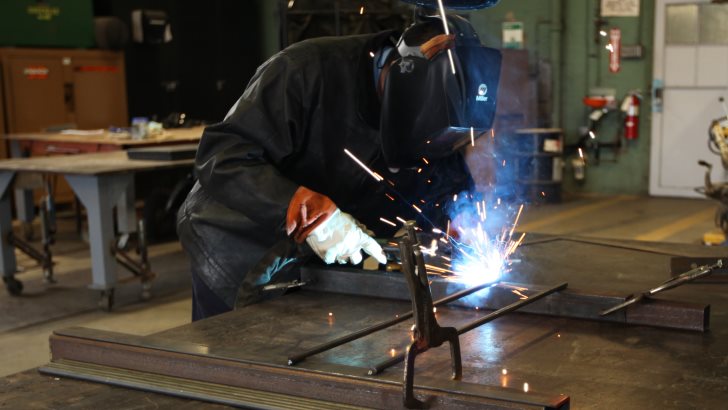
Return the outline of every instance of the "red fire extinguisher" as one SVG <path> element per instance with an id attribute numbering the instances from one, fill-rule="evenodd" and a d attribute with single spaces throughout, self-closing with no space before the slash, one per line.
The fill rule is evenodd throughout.
<path id="1" fill-rule="evenodd" d="M 622 104 L 621 109 L 625 116 L 624 121 L 624 137 L 628 140 L 634 140 L 638 138 L 639 134 L 639 115 L 640 97 L 638 93 L 632 92 L 625 97 Z"/>

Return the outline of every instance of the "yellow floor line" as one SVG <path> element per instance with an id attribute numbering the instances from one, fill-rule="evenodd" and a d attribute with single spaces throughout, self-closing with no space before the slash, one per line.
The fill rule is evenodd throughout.
<path id="1" fill-rule="evenodd" d="M 703 222 L 711 222 L 716 211 L 712 208 L 699 211 L 685 217 L 677 220 L 660 228 L 635 236 L 633 239 L 645 241 L 659 241 L 664 239 L 679 232 L 689 228 L 698 223 Z"/>
<path id="2" fill-rule="evenodd" d="M 552 215 L 527 223 L 519 225 L 518 231 L 531 232 L 536 229 L 544 226 L 554 224 L 584 214 L 594 211 L 594 210 L 610 206 L 620 202 L 635 198 L 630 196 L 618 196 L 585 205 L 562 211 Z"/>

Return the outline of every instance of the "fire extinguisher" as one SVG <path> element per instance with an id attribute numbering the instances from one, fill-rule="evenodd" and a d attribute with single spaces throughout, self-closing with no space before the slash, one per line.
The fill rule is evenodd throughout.
<path id="1" fill-rule="evenodd" d="M 624 114 L 624 137 L 628 140 L 634 140 L 638 138 L 639 134 L 639 117 L 640 95 L 635 92 L 630 92 L 623 101 L 621 106 L 621 110 Z"/>

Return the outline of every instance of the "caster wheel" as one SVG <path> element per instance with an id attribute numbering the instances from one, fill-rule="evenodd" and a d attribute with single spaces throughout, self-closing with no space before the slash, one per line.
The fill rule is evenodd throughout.
<path id="1" fill-rule="evenodd" d="M 114 290 L 113 288 L 101 292 L 101 296 L 99 302 L 98 301 L 99 308 L 105 311 L 110 312 L 112 309 L 114 302 Z"/>
<path id="2" fill-rule="evenodd" d="M 3 279 L 6 288 L 9 293 L 13 296 L 17 296 L 21 295 L 23 288 L 22 282 L 18 280 L 13 277 L 4 277 Z"/>
<path id="3" fill-rule="evenodd" d="M 149 282 L 142 282 L 142 290 L 140 296 L 141 300 L 146 301 L 150 300 L 152 297 L 151 287 L 151 283 Z"/>

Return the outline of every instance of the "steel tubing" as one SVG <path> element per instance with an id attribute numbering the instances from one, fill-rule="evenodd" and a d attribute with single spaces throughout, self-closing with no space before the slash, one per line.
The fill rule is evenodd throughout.
<path id="1" fill-rule="evenodd" d="M 520 300 L 494 311 L 474 321 L 473 321 L 458 329 L 458 336 L 467 332 L 505 315 L 522 307 L 537 301 L 551 294 L 566 289 L 569 283 L 565 282 L 561 284 L 528 297 L 527 299 Z M 403 361 L 405 357 L 405 353 L 401 353 L 393 357 L 385 360 L 371 367 L 368 372 L 369 375 L 375 375 L 380 373 L 388 368 L 397 364 Z"/>
<path id="2" fill-rule="evenodd" d="M 322 344 L 308 350 L 292 356 L 288 357 L 288 365 L 292 366 L 302 361 L 311 356 L 334 348 L 357 339 L 364 337 L 378 331 L 392 326 L 402 322 L 412 317 L 413 313 L 410 309 L 410 311 L 393 318 L 345 335 L 331 341 Z M 438 306 L 446 304 L 469 295 L 475 293 L 488 287 L 494 286 L 497 282 L 492 282 L 483 284 L 457 292 L 453 294 L 433 302 L 433 306 Z"/>

